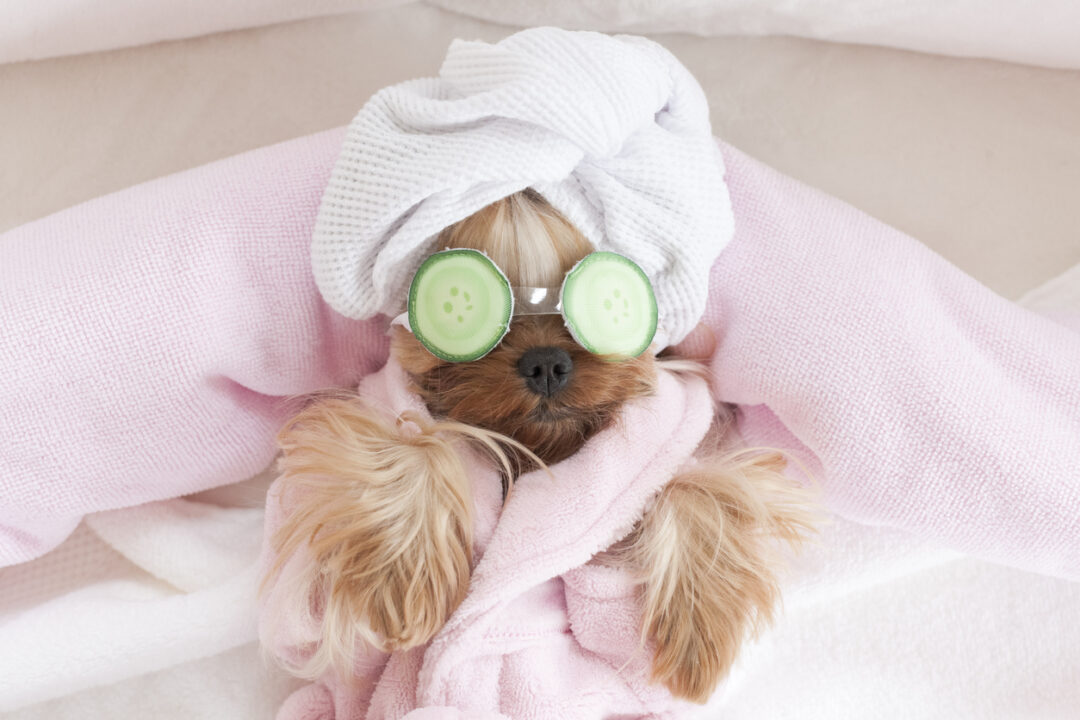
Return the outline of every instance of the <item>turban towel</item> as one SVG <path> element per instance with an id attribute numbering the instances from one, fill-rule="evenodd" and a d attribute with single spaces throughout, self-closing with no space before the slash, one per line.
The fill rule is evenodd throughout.
<path id="1" fill-rule="evenodd" d="M 659 308 L 657 343 L 659 348 L 682 340 L 702 317 L 708 292 L 709 268 L 733 234 L 732 212 L 723 176 L 723 162 L 711 134 L 706 97 L 693 77 L 666 49 L 644 38 L 538 28 L 519 32 L 497 43 L 454 41 L 436 78 L 419 79 L 382 89 L 367 102 L 350 125 L 319 210 L 312 246 L 313 271 L 320 291 L 331 307 L 354 320 L 403 311 L 409 280 L 444 228 L 515 192 L 531 187 L 566 216 L 597 248 L 623 254 L 641 266 L 653 284 Z"/>

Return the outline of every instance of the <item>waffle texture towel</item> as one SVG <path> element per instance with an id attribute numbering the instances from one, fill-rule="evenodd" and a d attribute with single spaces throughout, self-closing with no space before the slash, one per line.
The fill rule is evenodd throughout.
<path id="1" fill-rule="evenodd" d="M 732 235 L 732 219 L 721 159 L 712 140 L 706 97 L 693 77 L 666 49 L 644 38 L 538 28 L 519 32 L 495 44 L 454 40 L 437 78 L 417 79 L 381 90 L 368 101 L 351 123 L 320 208 L 311 251 L 316 282 L 330 306 L 348 317 L 395 316 L 404 309 L 411 275 L 435 247 L 437 233 L 494 201 L 530 186 L 535 189 L 574 223 L 598 250 L 612 250 L 633 259 L 652 280 L 659 308 L 656 342 L 660 347 L 679 342 L 700 320 L 708 292 L 708 269 Z"/>

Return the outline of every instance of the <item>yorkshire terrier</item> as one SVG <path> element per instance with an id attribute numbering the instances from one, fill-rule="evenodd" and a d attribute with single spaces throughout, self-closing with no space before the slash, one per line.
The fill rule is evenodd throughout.
<path id="1" fill-rule="evenodd" d="M 287 424 L 279 436 L 283 491 L 297 490 L 289 515 L 273 540 L 280 562 L 302 547 L 310 554 L 311 601 L 321 618 L 322 642 L 303 673 L 315 676 L 330 667 L 350 676 L 358 636 L 383 651 L 403 650 L 425 644 L 438 632 L 468 591 L 472 558 L 470 481 L 455 446 L 462 438 L 487 449 L 511 485 L 515 476 L 535 467 L 556 463 L 576 453 L 590 437 L 615 423 L 625 403 L 654 392 L 658 366 L 704 373 L 702 364 L 646 353 L 616 362 L 589 353 L 574 340 L 558 315 L 515 316 L 507 336 L 488 354 L 473 362 L 449 363 L 433 355 L 406 328 L 393 327 L 391 350 L 436 421 L 418 433 L 408 434 L 366 407 L 360 397 L 318 396 Z M 596 560 L 625 565 L 640 579 L 642 637 L 652 650 L 652 677 L 676 697 L 705 702 L 732 665 L 742 642 L 770 622 L 778 599 L 777 572 L 784 543 L 797 546 L 811 528 L 813 513 L 807 492 L 782 474 L 786 461 L 778 451 L 739 449 L 730 406 L 719 406 L 709 439 L 697 452 L 700 463 L 670 480 L 629 536 Z M 559 287 L 569 269 L 594 250 L 585 237 L 535 191 L 525 190 L 488 206 L 443 231 L 438 247 L 483 250 L 518 287 Z"/>

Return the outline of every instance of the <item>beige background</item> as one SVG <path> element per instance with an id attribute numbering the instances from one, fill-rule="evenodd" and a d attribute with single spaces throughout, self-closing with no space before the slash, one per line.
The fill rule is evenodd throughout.
<path id="1" fill-rule="evenodd" d="M 1080 261 L 1080 73 L 789 38 L 703 38 L 684 35 L 656 35 L 697 75 L 711 100 L 715 133 L 754 156 L 917 237 L 1002 294 L 1013 298 Z M 423 5 L 409 5 L 95 54 L 0 66 L 0 231 L 111 191 L 256 147 L 346 123 L 372 91 L 396 81 L 433 72 L 452 37 L 495 39 L 513 30 Z"/>

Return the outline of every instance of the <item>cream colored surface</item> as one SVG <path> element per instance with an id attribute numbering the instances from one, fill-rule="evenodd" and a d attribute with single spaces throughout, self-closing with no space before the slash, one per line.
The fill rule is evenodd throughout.
<path id="1" fill-rule="evenodd" d="M 557 25 L 563 28 L 632 33 L 683 32 L 706 36 L 743 36 L 780 35 L 899 48 L 952 56 L 990 58 L 1050 67 L 1080 68 L 1080 6 L 1073 0 L 1039 0 L 1038 5 L 1012 0 L 935 0 L 929 3 L 906 0 L 634 0 L 424 0 L 430 4 L 489 21 L 511 25 Z M 0 62 L 45 58 L 111 49 L 405 3 L 418 0 L 110 0 L 6 0 L 0 4 Z"/>
<path id="2" fill-rule="evenodd" d="M 1080 260 L 1080 73 L 784 38 L 709 38 L 657 35 L 699 78 L 710 98 L 716 134 L 782 171 L 840 198 L 919 238 L 999 292 L 1013 298 Z M 346 123 L 370 93 L 387 84 L 436 71 L 448 41 L 454 37 L 497 39 L 512 29 L 462 17 L 428 6 L 416 4 L 115 51 L 0 67 L 0 231 L 111 191 L 256 147 Z"/>
<path id="3" fill-rule="evenodd" d="M 31 60 L 84 53 L 202 35 L 217 32 L 400 4 L 410 0 L 226 0 L 93 0 L 5 0 L 0 6 L 0 62 Z"/>
<path id="4" fill-rule="evenodd" d="M 1050 67 L 1080 68 L 1080 6 L 1073 0 L 1041 0 L 1036 4 L 1006 0 L 938 0 L 918 2 L 900 0 L 574 0 L 426 0 L 435 5 L 492 21 L 516 25 L 557 24 L 566 28 L 628 33 L 687 32 L 702 36 L 779 35 L 906 49 L 952 56 L 990 58 Z"/>

